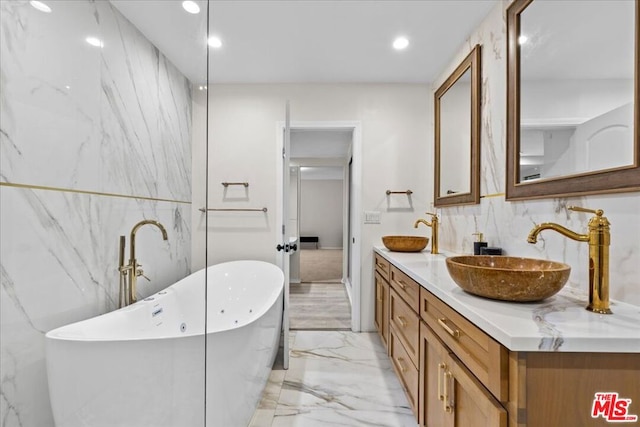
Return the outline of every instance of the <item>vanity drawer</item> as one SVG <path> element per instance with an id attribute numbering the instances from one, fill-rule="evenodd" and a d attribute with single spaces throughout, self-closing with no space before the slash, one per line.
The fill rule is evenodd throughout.
<path id="1" fill-rule="evenodd" d="M 481 330 L 425 289 L 421 288 L 420 316 L 432 329 L 436 334 L 483 384 L 499 401 L 504 402 L 508 400 L 508 350 Z"/>
<path id="2" fill-rule="evenodd" d="M 375 252 L 374 254 L 375 270 L 381 275 L 384 280 L 389 281 L 390 275 L 390 263 L 384 258 Z"/>
<path id="3" fill-rule="evenodd" d="M 394 325 L 391 324 L 389 336 L 389 351 L 394 369 L 399 377 L 404 388 L 415 415 L 418 409 L 419 373 L 417 369 L 410 360 L 409 356 L 401 342 L 398 338 L 398 334 L 394 329 Z"/>
<path id="4" fill-rule="evenodd" d="M 420 320 L 418 316 L 394 290 L 390 290 L 389 321 L 393 326 L 398 338 L 402 343 L 413 365 L 417 367 L 419 363 L 419 328 Z"/>
<path id="5" fill-rule="evenodd" d="M 393 265 L 391 265 L 390 284 L 412 309 L 417 313 L 419 312 L 420 302 L 420 285 Z"/>

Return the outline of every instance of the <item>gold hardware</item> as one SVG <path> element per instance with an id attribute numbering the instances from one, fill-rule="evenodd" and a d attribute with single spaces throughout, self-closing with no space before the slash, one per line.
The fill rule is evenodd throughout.
<path id="1" fill-rule="evenodd" d="M 199 211 L 203 212 L 203 213 L 212 211 L 229 212 L 264 212 L 268 212 L 268 209 L 266 207 L 260 208 L 206 208 L 202 207 L 204 208 L 199 208 Z"/>
<path id="2" fill-rule="evenodd" d="M 408 323 L 404 317 L 402 316 L 397 316 L 397 318 L 399 321 L 402 327 L 407 327 Z"/>
<path id="3" fill-rule="evenodd" d="M 226 188 L 231 185 L 240 185 L 245 187 L 245 188 L 249 187 L 249 183 L 247 182 L 222 182 L 221 184 Z"/>
<path id="4" fill-rule="evenodd" d="M 406 290 L 407 285 L 406 284 L 404 281 L 400 280 L 396 282 L 401 288 L 402 290 Z"/>
<path id="5" fill-rule="evenodd" d="M 530 232 L 527 239 L 529 243 L 535 244 L 539 233 L 543 230 L 549 229 L 555 231 L 568 238 L 581 242 L 589 243 L 589 262 L 588 267 L 589 275 L 589 302 L 586 309 L 599 314 L 612 314 L 609 305 L 609 257 L 610 235 L 610 224 L 607 218 L 603 216 L 604 211 L 600 209 L 594 210 L 569 205 L 568 210 L 596 214 L 588 222 L 588 234 L 580 234 L 572 231 L 556 223 L 542 223 L 535 226 Z"/>
<path id="6" fill-rule="evenodd" d="M 119 297 L 118 308 L 121 308 L 125 306 L 125 296 L 127 292 L 127 280 L 126 275 L 127 271 L 122 269 L 124 268 L 126 238 L 126 236 L 120 236 L 119 241 L 119 273 L 120 271 L 119 280 Z"/>
<path id="7" fill-rule="evenodd" d="M 478 236 L 478 238 L 477 242 L 482 242 L 483 237 L 483 233 L 479 232 L 475 233 L 472 233 L 472 236 Z"/>
<path id="8" fill-rule="evenodd" d="M 135 254 L 135 240 L 136 234 L 139 228 L 147 224 L 155 226 L 159 228 L 162 234 L 163 240 L 167 240 L 168 238 L 166 230 L 162 224 L 154 220 L 144 220 L 137 223 L 132 229 L 130 235 L 130 255 L 128 264 L 124 266 L 124 256 L 125 236 L 120 236 L 120 255 L 119 260 L 120 264 L 118 269 L 120 273 L 121 287 L 120 303 L 119 306 L 122 307 L 136 302 L 137 299 L 136 294 L 137 276 L 141 276 L 150 281 L 148 277 L 144 275 L 141 264 L 138 264 Z"/>
<path id="9" fill-rule="evenodd" d="M 438 218 L 436 214 L 431 213 L 427 212 L 426 214 L 432 216 L 432 221 L 430 222 L 424 219 L 418 219 L 414 224 L 414 228 L 418 228 L 419 224 L 423 224 L 429 227 L 431 227 L 432 231 L 431 246 L 431 254 L 438 254 Z"/>
<path id="10" fill-rule="evenodd" d="M 460 331 L 456 329 L 456 330 L 451 329 L 446 323 L 447 319 L 445 318 L 438 318 L 437 320 L 441 327 L 454 338 L 459 338 L 460 336 Z"/>
<path id="11" fill-rule="evenodd" d="M 376 263 L 376 266 L 382 269 L 382 270 L 386 270 L 386 265 L 378 263 Z"/>
<path id="12" fill-rule="evenodd" d="M 408 372 L 407 371 L 407 370 L 403 363 L 404 359 L 399 357 L 400 358 L 396 358 L 396 360 L 398 363 L 400 370 L 404 373 Z"/>
<path id="13" fill-rule="evenodd" d="M 442 380 L 444 376 L 444 371 L 447 367 L 446 364 L 442 362 L 438 364 L 438 376 L 437 374 L 438 380 L 438 399 L 442 401 L 444 400 L 444 395 L 442 391 Z M 441 372 L 442 370 L 442 375 L 440 374 Z"/>
<path id="14" fill-rule="evenodd" d="M 451 400 L 449 394 L 449 383 L 453 381 L 453 376 L 451 372 L 447 370 L 444 374 L 444 408 L 445 412 L 450 413 L 453 411 L 453 406 L 450 401 Z M 453 386 L 451 389 L 454 390 Z"/>

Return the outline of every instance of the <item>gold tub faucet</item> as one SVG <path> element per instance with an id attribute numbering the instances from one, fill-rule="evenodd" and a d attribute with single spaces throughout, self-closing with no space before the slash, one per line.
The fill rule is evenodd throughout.
<path id="1" fill-rule="evenodd" d="M 424 219 L 418 219 L 414 224 L 414 228 L 418 228 L 419 224 L 423 224 L 429 227 L 431 227 L 432 231 L 431 242 L 431 254 L 438 254 L 438 224 L 439 224 L 437 215 L 432 213 L 425 213 L 432 216 L 432 221 L 430 222 Z"/>
<path id="2" fill-rule="evenodd" d="M 530 232 L 527 239 L 528 243 L 536 243 L 538 234 L 543 230 L 550 229 L 555 231 L 570 239 L 589 243 L 589 303 L 586 309 L 599 314 L 612 314 L 609 305 L 609 257 L 610 235 L 610 224 L 607 218 L 603 216 L 603 209 L 593 210 L 569 205 L 568 210 L 596 214 L 588 221 L 588 234 L 580 234 L 572 231 L 556 223 L 542 223 L 535 226 Z"/>
<path id="3" fill-rule="evenodd" d="M 130 234 L 130 250 L 129 263 L 124 266 L 125 237 L 120 235 L 120 264 L 119 268 L 120 276 L 120 289 L 119 308 L 137 302 L 136 291 L 137 277 L 142 276 L 149 280 L 149 278 L 145 276 L 140 264 L 138 264 L 135 253 L 135 244 L 136 234 L 139 228 L 147 224 L 156 226 L 162 233 L 163 240 L 168 240 L 166 229 L 160 222 L 153 220 L 143 220 L 134 225 Z"/>

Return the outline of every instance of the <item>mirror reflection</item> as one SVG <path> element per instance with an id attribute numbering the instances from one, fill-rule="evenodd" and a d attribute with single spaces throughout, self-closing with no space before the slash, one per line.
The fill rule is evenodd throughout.
<path id="1" fill-rule="evenodd" d="M 447 90 L 440 99 L 440 160 L 442 167 L 440 173 L 440 197 L 448 197 L 462 193 L 469 193 L 471 189 L 470 179 L 471 173 L 470 164 L 459 164 L 460 159 L 469 159 L 471 154 L 471 70 L 468 68 L 456 83 Z"/>
<path id="2" fill-rule="evenodd" d="M 445 206 L 479 203 L 479 190 L 480 88 L 480 46 L 476 45 L 472 51 L 437 90 L 435 94 L 435 193 L 435 206 Z"/>
<path id="3" fill-rule="evenodd" d="M 633 165 L 635 148 L 633 127 L 634 67 L 634 31 L 635 1 L 550 2 L 533 0 L 520 14 L 520 30 L 518 40 L 520 52 L 520 111 L 519 182 L 573 175 Z"/>

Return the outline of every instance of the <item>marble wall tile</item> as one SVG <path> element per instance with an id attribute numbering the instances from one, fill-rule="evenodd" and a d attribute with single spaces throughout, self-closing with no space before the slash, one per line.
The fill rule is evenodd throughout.
<path id="1" fill-rule="evenodd" d="M 189 201 L 191 193 L 191 94 L 189 81 L 133 26 L 108 1 L 59 1 L 52 4 L 52 13 L 40 13 L 25 1 L 12 0 L 0 2 L 3 36 L 0 46 L 3 60 L 0 82 L 2 157 L 1 164 L 3 181 Z M 103 47 L 90 46 L 85 40 L 89 35 L 103 40 Z"/>
<path id="2" fill-rule="evenodd" d="M 442 217 L 440 239 L 442 249 L 460 253 L 473 253 L 473 233 L 482 232 L 490 246 L 502 247 L 506 254 L 520 256 L 557 260 L 571 265 L 572 270 L 568 286 L 588 292 L 588 245 L 567 239 L 551 231 L 542 232 L 537 245 L 528 244 L 526 239 L 530 229 L 538 222 L 557 222 L 577 232 L 585 233 L 590 215 L 567 211 L 567 206 L 574 205 L 603 210 L 611 223 L 610 297 L 640 306 L 640 222 L 637 217 L 640 210 L 640 193 L 633 193 L 509 202 L 504 199 L 506 159 L 506 16 L 505 11 L 511 1 L 503 0 L 493 10 L 471 36 L 450 65 L 434 83 L 434 91 L 476 44 L 482 44 L 482 82 L 481 191 L 482 198 L 480 205 L 445 208 L 440 211 Z"/>
<path id="3" fill-rule="evenodd" d="M 143 219 L 158 219 L 167 229 L 169 240 L 165 242 L 156 228 L 143 226 L 137 234 L 137 257 L 150 281 L 138 280 L 139 298 L 156 292 L 190 273 L 191 263 L 191 204 L 178 202 L 191 200 L 191 87 L 186 78 L 107 1 L 77 0 L 48 2 L 53 13 L 40 13 L 25 0 L 0 1 L 0 181 L 13 183 L 172 200 L 160 201 L 28 188 L 0 187 L 0 382 L 0 426 L 53 426 L 48 394 L 44 354 L 44 334 L 54 328 L 117 309 L 118 291 L 118 236 L 128 236 L 133 225 Z M 102 48 L 90 46 L 84 39 L 90 35 L 102 39 Z"/>

